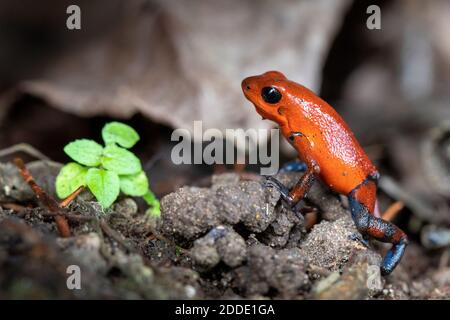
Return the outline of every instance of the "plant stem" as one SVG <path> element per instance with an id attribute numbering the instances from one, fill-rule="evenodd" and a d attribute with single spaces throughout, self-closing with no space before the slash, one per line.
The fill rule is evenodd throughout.
<path id="1" fill-rule="evenodd" d="M 153 192 L 149 189 L 148 191 L 143 197 L 147 204 L 151 206 L 150 210 L 151 214 L 158 216 L 160 216 L 161 213 L 160 208 L 160 203 L 159 201 Z"/>
<path id="2" fill-rule="evenodd" d="M 78 188 L 67 197 L 60 202 L 59 206 L 62 208 L 64 208 L 68 206 L 83 190 L 84 192 L 84 188 L 85 187 L 81 186 Z"/>

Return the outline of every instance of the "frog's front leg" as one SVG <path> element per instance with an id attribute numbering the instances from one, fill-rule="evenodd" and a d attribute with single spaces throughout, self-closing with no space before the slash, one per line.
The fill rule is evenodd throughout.
<path id="1" fill-rule="evenodd" d="M 303 175 L 292 189 L 290 190 L 278 180 L 272 177 L 268 177 L 265 184 L 268 187 L 272 187 L 276 189 L 280 192 L 281 197 L 291 208 L 295 208 L 298 202 L 303 199 L 311 187 L 315 179 L 315 170 L 309 167 L 308 168 Z"/>

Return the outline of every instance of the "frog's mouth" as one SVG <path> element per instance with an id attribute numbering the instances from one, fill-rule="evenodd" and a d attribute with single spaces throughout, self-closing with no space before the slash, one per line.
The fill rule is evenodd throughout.
<path id="1" fill-rule="evenodd" d="M 275 121 L 274 117 L 264 109 L 259 107 L 256 103 L 253 103 L 254 106 L 258 114 L 261 115 L 261 116 L 263 120 L 268 120 Z"/>

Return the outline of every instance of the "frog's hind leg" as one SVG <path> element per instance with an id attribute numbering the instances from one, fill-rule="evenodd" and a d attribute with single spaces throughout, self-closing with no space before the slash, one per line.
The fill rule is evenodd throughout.
<path id="1" fill-rule="evenodd" d="M 367 235 L 383 242 L 393 243 L 392 248 L 388 251 L 383 260 L 381 267 L 381 271 L 383 275 L 387 275 L 391 273 L 397 265 L 401 259 L 408 243 L 406 234 L 396 226 L 390 222 L 384 220 L 373 215 L 375 207 L 376 197 L 376 183 L 372 180 L 367 179 L 355 188 L 348 196 L 352 217 L 358 230 L 363 236 Z"/>
<path id="2" fill-rule="evenodd" d="M 306 171 L 308 167 L 307 167 L 306 163 L 296 160 L 294 161 L 290 161 L 286 163 L 280 168 L 279 172 L 283 173 L 288 172 L 302 172 Z"/>

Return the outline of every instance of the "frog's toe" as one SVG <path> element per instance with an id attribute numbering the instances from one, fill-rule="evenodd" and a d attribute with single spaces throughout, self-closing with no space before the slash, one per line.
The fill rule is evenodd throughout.
<path id="1" fill-rule="evenodd" d="M 266 179 L 264 182 L 264 186 L 267 188 L 274 188 L 280 192 L 282 198 L 285 199 L 289 198 L 289 189 L 278 180 L 277 179 L 270 176 L 266 178 Z"/>
<path id="2" fill-rule="evenodd" d="M 366 239 L 361 235 L 358 233 L 352 233 L 349 237 L 350 240 L 356 241 L 360 243 L 367 248 L 369 248 L 370 247 L 368 239 Z"/>

